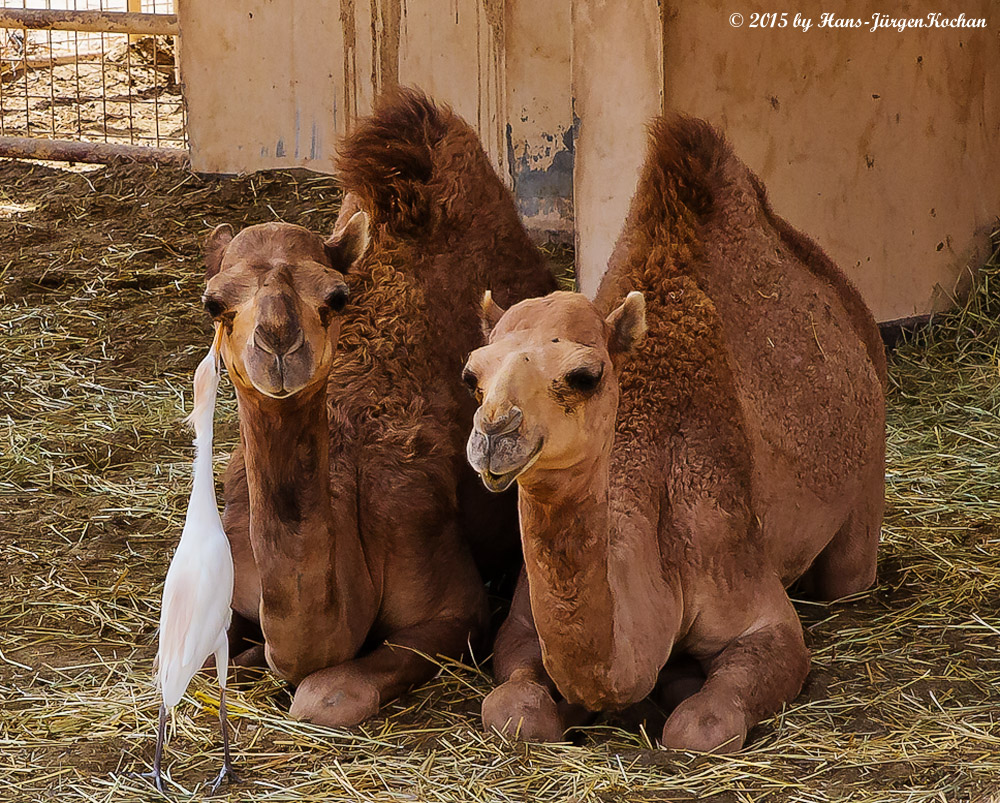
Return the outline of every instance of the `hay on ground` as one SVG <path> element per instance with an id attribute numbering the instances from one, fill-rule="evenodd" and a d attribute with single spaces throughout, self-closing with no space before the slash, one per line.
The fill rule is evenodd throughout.
<path id="1" fill-rule="evenodd" d="M 151 675 L 159 588 L 183 519 L 193 448 L 181 421 L 189 407 L 191 374 L 211 335 L 198 303 L 202 282 L 197 238 L 215 224 L 285 219 L 329 231 L 340 196 L 329 178 L 287 173 L 210 179 L 175 170 L 123 166 L 78 173 L 0 161 L 0 606 L 0 800 L 147 802 L 158 795 L 129 772 L 149 769 L 158 706 Z M 878 586 L 847 604 L 799 604 L 815 662 L 803 695 L 778 716 L 754 729 L 751 747 L 737 756 L 710 758 L 653 751 L 650 735 L 613 718 L 583 732 L 576 745 L 517 746 L 479 732 L 478 708 L 490 680 L 476 665 L 447 664 L 433 683 L 389 706 L 382 716 L 352 731 L 334 731 L 288 720 L 288 690 L 267 676 L 236 686 L 230 707 L 240 785 L 219 795 L 242 801 L 627 801 L 708 799 L 722 801 L 971 801 L 1000 793 L 1000 653 L 1000 483 L 997 352 L 1000 336 L 1000 258 L 994 258 L 964 310 L 942 316 L 897 348 L 890 365 L 888 504 Z M 201 796 L 220 759 L 213 684 L 199 678 L 174 714 L 165 763 L 170 791 L 178 800 Z M 237 437 L 231 391 L 220 396 L 219 460 Z"/>

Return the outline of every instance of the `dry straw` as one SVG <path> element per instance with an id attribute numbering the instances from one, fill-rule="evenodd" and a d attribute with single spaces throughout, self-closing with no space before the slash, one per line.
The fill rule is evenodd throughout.
<path id="1" fill-rule="evenodd" d="M 201 286 L 197 237 L 218 222 L 246 223 L 281 218 L 329 231 L 339 196 L 329 179 L 287 174 L 209 180 L 178 171 L 127 166 L 77 173 L 0 162 L 0 532 L 0 800 L 149 802 L 157 793 L 127 773 L 149 769 L 158 703 L 151 676 L 157 599 L 171 549 L 181 530 L 191 456 L 189 437 L 182 426 L 192 371 L 211 334 L 197 301 Z M 236 686 L 231 705 L 237 768 L 245 782 L 219 796 L 242 801 L 630 801 L 706 798 L 725 801 L 987 801 L 1000 789 L 1000 600 L 997 348 L 1000 338 L 1000 257 L 995 256 L 963 310 L 943 315 L 901 345 L 890 360 L 888 502 L 878 587 L 846 604 L 800 604 L 815 662 L 804 695 L 754 732 L 751 748 L 731 758 L 673 755 L 650 749 L 657 727 L 625 729 L 625 718 L 605 720 L 580 734 L 575 745 L 522 746 L 480 733 L 477 711 L 490 680 L 477 666 L 447 663 L 436 680 L 387 708 L 384 715 L 354 731 L 331 731 L 287 719 L 288 691 L 266 676 Z M 178 800 L 199 799 L 218 762 L 214 686 L 207 676 L 191 685 L 190 704 L 175 711 L 166 767 L 171 792 Z M 236 438 L 232 395 L 222 393 L 217 451 L 223 455 Z"/>

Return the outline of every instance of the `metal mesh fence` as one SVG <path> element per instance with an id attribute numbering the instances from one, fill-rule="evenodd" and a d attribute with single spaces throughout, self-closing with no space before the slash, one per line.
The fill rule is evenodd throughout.
<path id="1" fill-rule="evenodd" d="M 184 104 L 178 80 L 176 37 L 15 28 L 0 28 L 0 136 L 64 139 L 159 147 L 186 147 Z M 40 9 L 58 11 L 102 11 L 174 14 L 174 0 L 0 0 L 0 9 Z"/>

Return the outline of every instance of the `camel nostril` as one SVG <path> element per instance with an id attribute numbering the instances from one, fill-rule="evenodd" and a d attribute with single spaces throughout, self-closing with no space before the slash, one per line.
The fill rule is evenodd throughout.
<path id="1" fill-rule="evenodd" d="M 275 331 L 259 325 L 254 329 L 253 338 L 254 345 L 266 353 L 279 357 L 285 356 L 295 351 L 304 344 L 304 334 L 301 328 L 297 326 L 293 329 L 284 329 Z"/>
<path id="2" fill-rule="evenodd" d="M 506 434 L 515 430 L 519 427 L 523 418 L 522 411 L 517 406 L 512 406 L 508 411 L 497 417 L 489 419 L 484 416 L 481 421 L 483 433 L 488 437 L 494 437 Z"/>
<path id="3" fill-rule="evenodd" d="M 296 339 L 292 344 L 285 352 L 285 356 L 292 354 L 304 345 L 304 333 L 301 327 L 298 331 L 298 335 Z"/>
<path id="4" fill-rule="evenodd" d="M 253 341 L 255 346 L 265 352 L 270 354 L 274 354 L 274 349 L 267 337 L 259 328 L 254 330 Z"/>

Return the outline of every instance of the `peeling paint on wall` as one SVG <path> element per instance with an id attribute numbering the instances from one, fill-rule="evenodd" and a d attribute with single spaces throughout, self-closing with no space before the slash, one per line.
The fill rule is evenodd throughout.
<path id="1" fill-rule="evenodd" d="M 573 211 L 572 207 L 574 156 L 573 130 L 569 127 L 556 134 L 542 134 L 539 141 L 531 143 L 525 141 L 516 146 L 513 141 L 511 125 L 506 125 L 508 161 L 511 167 L 515 197 L 519 211 L 538 240 L 570 245 L 573 240 Z"/>
<path id="2" fill-rule="evenodd" d="M 526 226 L 536 242 L 572 243 L 574 222 L 573 193 L 575 153 L 575 135 L 572 110 L 572 0 L 552 0 L 546 4 L 509 0 L 505 5 L 504 50 L 506 80 L 503 147 L 516 201 Z"/>

